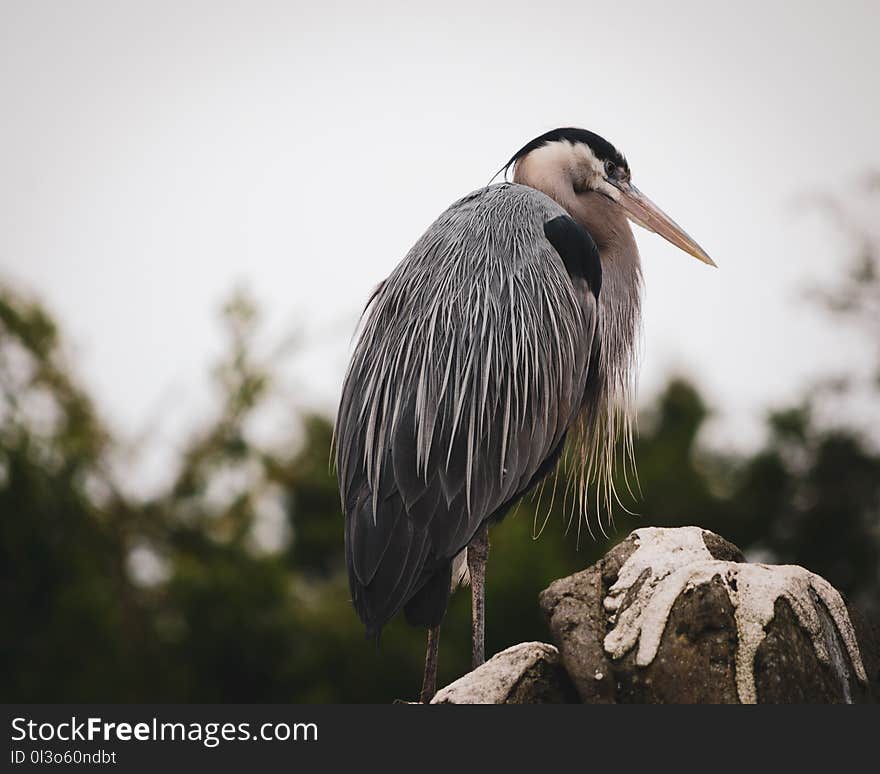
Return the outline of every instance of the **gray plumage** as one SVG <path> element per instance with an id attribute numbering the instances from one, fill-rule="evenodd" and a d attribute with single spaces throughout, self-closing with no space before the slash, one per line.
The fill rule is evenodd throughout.
<path id="1" fill-rule="evenodd" d="M 616 320 L 614 307 L 599 304 L 583 277 L 569 275 L 559 253 L 545 236 L 545 223 L 568 213 L 559 203 L 532 187 L 505 183 L 478 190 L 452 205 L 427 231 L 375 293 L 368 306 L 346 379 L 337 421 L 337 464 L 346 522 L 346 551 L 354 604 L 371 634 L 406 604 L 409 620 L 429 626 L 440 622 L 418 609 L 421 596 L 442 597 L 441 584 L 448 590 L 450 561 L 467 545 L 483 521 L 498 516 L 554 466 L 568 432 L 584 419 L 578 455 L 588 467 L 580 477 L 581 506 L 589 477 L 609 470 L 613 436 L 620 429 L 616 404 L 627 399 L 639 305 L 628 311 L 628 319 Z M 605 270 L 604 282 L 613 286 L 623 280 Z"/>

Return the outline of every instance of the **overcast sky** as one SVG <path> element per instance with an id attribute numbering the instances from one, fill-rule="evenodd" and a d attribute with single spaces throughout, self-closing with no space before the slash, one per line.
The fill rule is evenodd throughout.
<path id="1" fill-rule="evenodd" d="M 649 396 L 674 369 L 693 374 L 721 413 L 712 430 L 717 442 L 753 440 L 764 407 L 798 396 L 809 378 L 857 359 L 858 346 L 798 299 L 802 285 L 840 273 L 844 256 L 837 234 L 794 206 L 800 193 L 842 191 L 868 169 L 880 167 L 878 3 L 541 2 L 348 3 L 332 2 L 2 2 L 0 23 L 0 276 L 38 294 L 62 320 L 81 377 L 99 394 L 105 415 L 129 437 L 148 427 L 165 438 L 206 413 L 209 364 L 221 350 L 217 306 L 237 282 L 245 282 L 265 306 L 270 337 L 303 324 L 313 342 L 300 362 L 297 401 L 333 409 L 347 358 L 350 333 L 370 289 L 389 272 L 425 228 L 453 200 L 479 186 L 525 141 L 557 125 L 579 125 L 604 135 L 627 154 L 636 184 L 681 223 L 711 254 L 721 269 L 705 267 L 654 236 L 637 230 L 646 277 L 642 393 Z"/>

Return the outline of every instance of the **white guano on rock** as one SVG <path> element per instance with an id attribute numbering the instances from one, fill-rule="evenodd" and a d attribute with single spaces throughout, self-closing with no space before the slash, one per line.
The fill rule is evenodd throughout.
<path id="1" fill-rule="evenodd" d="M 702 530 L 698 526 L 674 529 L 650 528 L 636 530 L 630 535 L 638 546 L 621 568 L 603 603 L 612 628 L 603 641 L 604 649 L 614 659 L 620 658 L 637 645 L 636 662 L 639 666 L 648 666 L 656 656 L 668 618 L 676 599 L 684 591 L 710 582 L 717 577 L 724 585 L 733 606 L 737 629 L 736 676 L 738 697 L 742 703 L 755 703 L 757 699 L 754 674 L 754 657 L 766 634 L 765 627 L 773 620 L 776 600 L 782 598 L 789 603 L 802 628 L 809 636 L 818 659 L 833 669 L 841 681 L 844 696 L 849 699 L 849 669 L 838 642 L 843 644 L 858 680 L 866 684 L 867 679 L 854 631 L 845 604 L 836 589 L 824 579 L 798 566 L 739 563 L 714 559 L 704 543 Z M 641 582 L 626 608 L 622 603 L 630 590 Z M 827 624 L 826 609 L 834 624 L 834 631 Z"/>
<path id="2" fill-rule="evenodd" d="M 558 651 L 554 646 L 539 642 L 525 642 L 513 646 L 497 654 L 481 666 L 440 690 L 432 700 L 431 704 L 500 704 L 507 703 L 511 692 L 527 672 L 541 662 L 553 665 L 558 663 Z"/>

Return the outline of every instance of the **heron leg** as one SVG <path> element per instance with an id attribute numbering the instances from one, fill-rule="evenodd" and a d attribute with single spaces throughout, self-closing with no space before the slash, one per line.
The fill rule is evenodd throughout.
<path id="1" fill-rule="evenodd" d="M 467 547 L 467 558 L 472 597 L 472 668 L 476 668 L 485 662 L 485 570 L 489 552 L 488 525 L 484 522 L 477 531 Z"/>
<path id="2" fill-rule="evenodd" d="M 436 692 L 438 665 L 439 643 L 440 625 L 428 629 L 425 664 L 422 687 L 419 699 L 420 703 L 430 703 Z"/>

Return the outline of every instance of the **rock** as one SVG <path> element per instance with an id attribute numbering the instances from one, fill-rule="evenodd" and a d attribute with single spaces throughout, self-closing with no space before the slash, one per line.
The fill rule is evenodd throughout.
<path id="1" fill-rule="evenodd" d="M 870 627 L 856 616 L 855 626 L 839 593 L 823 579 L 800 567 L 747 564 L 738 548 L 718 536 L 695 527 L 637 530 L 590 569 L 553 583 L 539 598 L 564 665 L 583 702 L 715 703 L 826 702 L 870 701 L 878 699 L 878 655 Z"/>
<path id="2" fill-rule="evenodd" d="M 854 627 L 859 644 L 865 669 L 869 684 L 869 692 L 875 702 L 880 703 L 880 629 L 876 624 L 865 617 L 860 610 L 854 607 L 848 606 L 850 617 Z"/>
<path id="3" fill-rule="evenodd" d="M 497 654 L 480 667 L 440 690 L 432 700 L 432 704 L 503 704 L 564 703 L 577 702 L 577 694 L 561 666 L 557 649 L 551 645 L 538 642 L 529 642 L 515 645 Z"/>
<path id="4" fill-rule="evenodd" d="M 602 643 L 606 624 L 602 603 L 604 592 L 602 565 L 607 561 L 612 567 L 616 559 L 623 563 L 627 546 L 622 544 L 608 553 L 606 558 L 589 569 L 555 582 L 540 595 L 539 601 L 559 649 L 563 664 L 582 701 L 589 703 L 615 703 L 615 680 L 610 662 L 606 656 Z"/>

